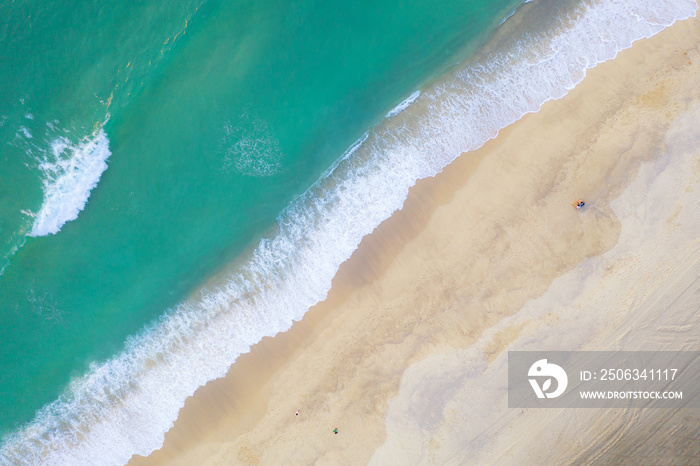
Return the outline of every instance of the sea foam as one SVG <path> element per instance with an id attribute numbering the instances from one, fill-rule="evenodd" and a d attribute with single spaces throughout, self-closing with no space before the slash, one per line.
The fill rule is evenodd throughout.
<path id="1" fill-rule="evenodd" d="M 134 454 L 147 455 L 162 445 L 165 432 L 171 427 L 187 397 L 206 382 L 224 375 L 235 359 L 263 337 L 285 331 L 313 305 L 325 298 L 340 264 L 349 258 L 364 237 L 404 204 L 409 188 L 420 178 L 435 175 L 462 152 L 478 148 L 502 128 L 538 108 L 547 100 L 560 97 L 582 80 L 586 69 L 612 57 L 638 39 L 653 35 L 676 20 L 694 15 L 696 2 L 672 0 L 647 2 L 606 0 L 581 9 L 576 15 L 563 19 L 553 31 L 536 36 L 505 53 L 493 55 L 424 89 L 420 99 L 426 99 L 409 121 L 400 114 L 374 128 L 363 142 L 279 216 L 277 231 L 261 241 L 248 261 L 219 288 L 204 292 L 201 299 L 185 303 L 165 313 L 156 323 L 128 341 L 125 350 L 110 361 L 92 366 L 88 374 L 73 381 L 60 399 L 44 407 L 30 424 L 6 438 L 0 450 L 0 463 L 37 464 L 124 464 Z"/>
<path id="2" fill-rule="evenodd" d="M 393 117 L 397 115 L 407 108 L 414 102 L 415 102 L 420 95 L 420 90 L 417 90 L 410 95 L 403 101 L 391 110 L 385 115 L 385 118 L 389 118 Z"/>
<path id="3" fill-rule="evenodd" d="M 253 112 L 247 111 L 238 118 L 234 126 L 229 120 L 224 126 L 224 135 L 220 142 L 220 146 L 224 153 L 223 158 L 222 169 L 226 174 L 233 168 L 240 174 L 245 176 L 260 177 L 272 176 L 280 172 L 283 155 L 278 141 L 268 129 L 268 123 Z"/>
<path id="4" fill-rule="evenodd" d="M 28 236 L 43 236 L 57 233 L 65 223 L 76 219 L 85 206 L 92 190 L 97 184 L 102 174 L 107 168 L 107 160 L 111 153 L 109 149 L 109 141 L 103 129 L 101 128 L 91 136 L 76 144 L 72 144 L 64 137 L 57 138 L 51 144 L 51 153 L 40 163 L 39 167 L 43 174 L 43 202 Z"/>

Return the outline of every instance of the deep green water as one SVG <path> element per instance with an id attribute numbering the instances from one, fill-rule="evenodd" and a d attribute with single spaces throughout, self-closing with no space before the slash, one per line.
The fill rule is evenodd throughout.
<path id="1" fill-rule="evenodd" d="M 126 339 L 180 301 L 247 248 L 252 247 L 289 202 L 307 189 L 347 148 L 400 101 L 470 53 L 518 2 L 513 0 L 395 1 L 202 1 L 35 2 L 19 0 L 0 3 L 0 267 L 6 266 L 0 280 L 0 433 L 8 433 L 33 418 L 36 411 L 59 395 L 71 378 L 85 373 L 91 363 L 108 358 L 122 349 Z M 63 225 L 57 234 L 27 238 L 35 219 L 25 212 L 38 213 L 43 203 L 42 181 L 48 176 L 39 167 L 59 138 L 76 148 L 84 138 L 93 138 L 102 124 L 111 150 L 107 168 L 78 218 Z M 59 156 L 66 161 L 76 154 L 70 148 Z"/>

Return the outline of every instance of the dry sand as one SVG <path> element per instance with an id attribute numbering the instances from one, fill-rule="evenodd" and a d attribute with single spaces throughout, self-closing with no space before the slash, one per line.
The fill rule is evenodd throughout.
<path id="1" fill-rule="evenodd" d="M 527 115 L 479 150 L 462 156 L 437 177 L 421 181 L 411 192 L 404 208 L 371 234 L 338 273 L 328 300 L 312 308 L 289 332 L 262 341 L 234 364 L 226 378 L 209 383 L 188 400 L 162 449 L 147 458 L 134 458 L 131 464 L 432 464 L 685 463 L 700 463 L 700 412 L 696 410 L 519 410 L 506 408 L 506 351 L 515 349 L 612 350 L 700 349 L 700 22 L 693 19 L 677 24 L 590 71 L 583 83 L 561 100 L 548 102 L 538 113 Z M 570 203 L 580 197 L 587 202 L 579 212 Z"/>

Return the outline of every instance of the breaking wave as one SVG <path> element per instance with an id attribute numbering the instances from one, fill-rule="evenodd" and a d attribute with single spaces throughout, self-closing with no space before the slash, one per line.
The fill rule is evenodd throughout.
<path id="1" fill-rule="evenodd" d="M 65 223 L 76 219 L 87 203 L 91 192 L 97 184 L 102 174 L 107 168 L 107 160 L 111 154 L 107 136 L 102 127 L 91 136 L 74 145 L 62 136 L 52 141 L 50 154 L 40 163 L 39 167 L 43 173 L 43 202 L 28 236 L 43 236 L 57 233 Z"/>
<path id="2" fill-rule="evenodd" d="M 416 101 L 420 95 L 420 89 L 414 92 L 407 98 L 391 110 L 385 115 L 385 118 L 391 118 L 397 115 L 409 107 L 412 103 Z"/>

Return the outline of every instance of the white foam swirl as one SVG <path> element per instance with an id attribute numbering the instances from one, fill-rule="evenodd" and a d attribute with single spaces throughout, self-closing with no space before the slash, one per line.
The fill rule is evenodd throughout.
<path id="1" fill-rule="evenodd" d="M 75 145 L 71 144 L 67 139 L 61 137 L 54 140 L 51 145 L 51 157 L 43 161 L 39 166 L 44 175 L 43 184 L 43 190 L 44 194 L 42 206 L 38 212 L 29 236 L 43 236 L 57 233 L 65 223 L 76 219 L 85 206 L 92 190 L 97 184 L 102 174 L 107 168 L 107 160 L 111 153 L 109 149 L 109 141 L 103 129 L 99 129 L 95 134 Z"/>
<path id="2" fill-rule="evenodd" d="M 283 331 L 326 295 L 340 264 L 349 258 L 362 239 L 401 206 L 416 179 L 434 175 L 464 151 L 478 148 L 505 126 L 540 107 L 547 100 L 560 97 L 582 80 L 586 70 L 629 46 L 633 40 L 651 36 L 678 19 L 694 15 L 697 4 L 691 0 L 619 1 L 605 0 L 583 9 L 574 17 L 562 19 L 553 30 L 520 42 L 518 49 L 488 59 L 448 77 L 423 92 L 424 105 L 386 121 L 279 217 L 279 231 L 259 244 L 249 261 L 220 288 L 205 293 L 200 301 L 183 304 L 166 314 L 153 326 L 128 341 L 126 350 L 106 363 L 93 366 L 87 375 L 73 382 L 61 399 L 43 408 L 29 425 L 6 439 L 0 450 L 0 463 L 95 464 L 126 463 L 133 454 L 147 455 L 159 447 L 187 397 L 207 381 L 223 376 L 236 358 L 264 336 Z"/>
<path id="3" fill-rule="evenodd" d="M 238 119 L 235 125 L 228 121 L 224 126 L 224 135 L 221 141 L 223 156 L 222 170 L 227 174 L 233 165 L 236 172 L 246 176 L 260 177 L 273 176 L 281 170 L 281 160 L 283 156 L 279 143 L 268 128 L 268 123 L 253 112 L 245 112 Z"/>

